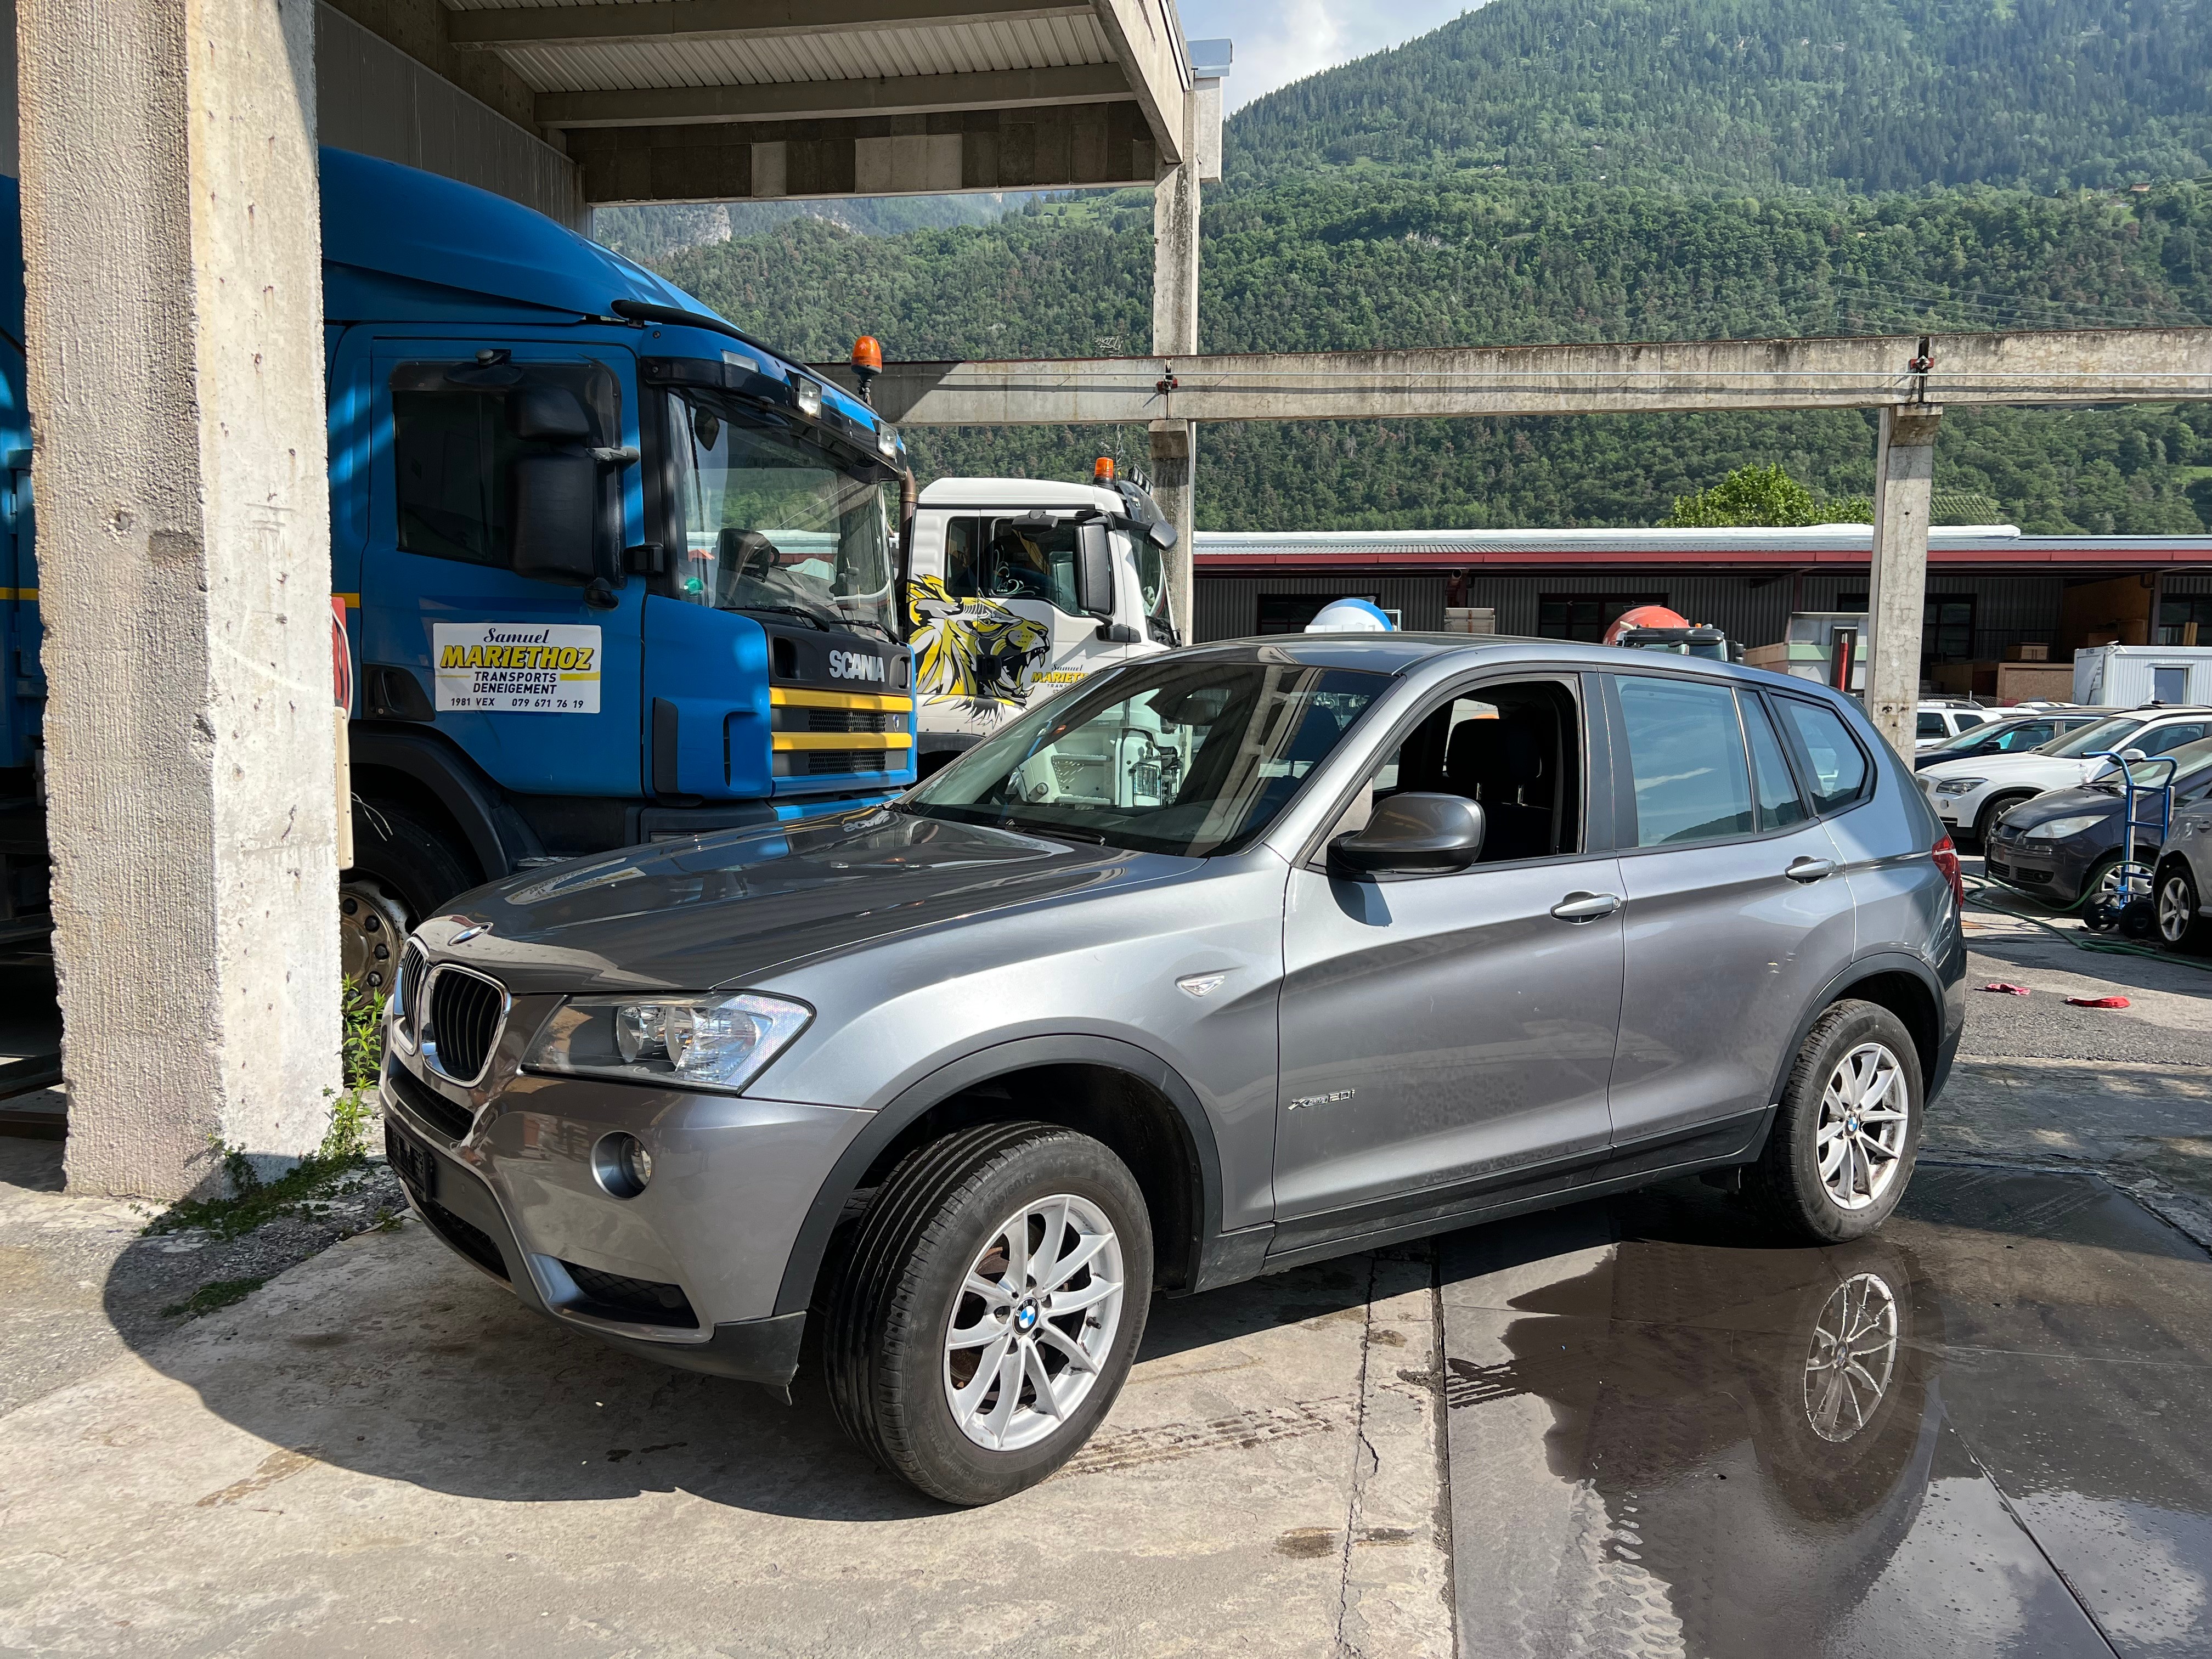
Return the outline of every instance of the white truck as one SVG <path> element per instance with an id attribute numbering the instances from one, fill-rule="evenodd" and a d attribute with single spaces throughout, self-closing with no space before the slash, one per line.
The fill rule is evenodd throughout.
<path id="1" fill-rule="evenodd" d="M 1012 478 L 941 478 L 921 491 L 913 523 L 908 595 L 909 641 L 914 653 L 919 773 L 926 777 L 1017 713 L 1097 670 L 1179 644 L 1162 555 L 1176 536 L 1145 490 L 1101 469 L 1090 483 Z"/>

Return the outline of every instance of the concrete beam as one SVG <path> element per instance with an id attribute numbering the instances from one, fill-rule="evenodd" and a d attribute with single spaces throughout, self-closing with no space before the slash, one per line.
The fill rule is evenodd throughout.
<path id="1" fill-rule="evenodd" d="M 1181 164 L 1188 155 L 1193 77 L 1173 0 L 1094 0 L 1093 9 L 1130 88 L 1144 112 L 1164 165 Z"/>
<path id="2" fill-rule="evenodd" d="M 581 168 L 585 198 L 593 204 L 948 193 L 1021 189 L 1116 186 L 1151 182 L 1155 148 L 1136 105 L 1123 101 L 824 122 L 758 123 L 586 129 L 571 134 L 570 153 Z"/>
<path id="3" fill-rule="evenodd" d="M 508 120 L 535 133 L 534 91 L 505 59 L 495 54 L 457 50 L 447 39 L 447 19 L 451 14 L 441 0 L 326 0 L 333 8 Z"/>
<path id="4" fill-rule="evenodd" d="M 1915 749 L 1934 456 L 1941 410 L 1933 405 L 1885 406 L 1881 414 L 1875 474 L 1864 705 L 1869 717 L 1900 756 L 1911 757 Z"/>
<path id="5" fill-rule="evenodd" d="M 475 51 L 605 45 L 642 41 L 686 42 L 972 25 L 1091 15 L 1091 0 L 1064 0 L 1062 4 L 1037 4 L 1035 0 L 647 0 L 642 3 L 559 5 L 448 12 L 447 40 L 457 50 Z"/>
<path id="6" fill-rule="evenodd" d="M 339 996 L 329 548 L 312 0 L 22 0 L 19 18 L 22 214 L 40 591 L 49 692 L 45 720 L 54 921 L 70 1123 L 65 1167 L 73 1190 L 171 1198 L 216 1182 L 226 1145 L 271 1164 L 317 1146 L 338 1082 Z"/>
<path id="7" fill-rule="evenodd" d="M 876 406 L 907 424 L 1147 423 L 1160 420 L 1361 419 L 1826 407 L 1875 408 L 1924 398 L 1948 405 L 2045 404 L 2212 398 L 2212 328 L 1972 333 L 1928 337 L 1929 368 L 1917 369 L 1922 337 L 1564 345 L 1207 356 L 893 363 L 874 386 Z"/>
<path id="8" fill-rule="evenodd" d="M 564 129 L 682 124 L 830 119 L 863 115 L 891 116 L 1093 102 L 1129 96 L 1127 82 L 1115 65 L 1073 65 L 853 80 L 546 93 L 538 94 L 534 108 L 538 125 Z"/>

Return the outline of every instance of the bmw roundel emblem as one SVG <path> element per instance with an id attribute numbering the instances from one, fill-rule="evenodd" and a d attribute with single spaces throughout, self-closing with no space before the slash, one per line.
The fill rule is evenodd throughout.
<path id="1" fill-rule="evenodd" d="M 1034 1304 L 1024 1304 L 1016 1312 L 1014 1323 L 1020 1331 L 1026 1333 L 1033 1328 L 1037 1321 L 1039 1312 Z"/>

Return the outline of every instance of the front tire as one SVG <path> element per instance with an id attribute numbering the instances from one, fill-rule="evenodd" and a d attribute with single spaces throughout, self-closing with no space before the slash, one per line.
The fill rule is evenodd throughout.
<path id="1" fill-rule="evenodd" d="M 1991 833 L 1996 823 L 2006 812 L 2032 798 L 2029 794 L 2015 793 L 1997 797 L 1986 803 L 1976 820 L 1973 833 L 1977 844 L 1985 850 Z"/>
<path id="2" fill-rule="evenodd" d="M 2167 950 L 2197 952 L 2204 947 L 2208 929 L 2198 912 L 2200 897 L 2187 866 L 2177 864 L 2158 876 L 2154 894 L 2154 910 L 2158 939 Z"/>
<path id="3" fill-rule="evenodd" d="M 1116 1398 L 1144 1330 L 1152 1280 L 1152 1239 L 1142 1194 L 1125 1165 L 1101 1142 L 1045 1123 L 998 1123 L 959 1131 L 911 1152 L 884 1182 L 834 1283 L 825 1319 L 824 1356 L 833 1408 L 847 1432 L 886 1468 L 934 1498 L 966 1506 L 994 1502 L 1046 1480 L 1084 1444 Z"/>
<path id="4" fill-rule="evenodd" d="M 1925 1097 L 1917 1051 L 1900 1019 L 1886 1007 L 1849 999 L 1832 1006 L 1814 1024 L 1802 1044 L 1761 1157 L 1745 1174 L 1745 1195 L 1785 1233 L 1813 1245 L 1839 1243 L 1871 1234 L 1893 1212 L 1909 1181 L 1921 1133 Z"/>

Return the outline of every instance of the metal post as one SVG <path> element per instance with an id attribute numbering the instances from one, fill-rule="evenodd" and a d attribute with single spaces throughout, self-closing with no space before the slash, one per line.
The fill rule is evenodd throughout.
<path id="1" fill-rule="evenodd" d="M 1934 450 L 1941 411 L 1936 406 L 1915 404 L 1881 409 L 1874 498 L 1875 514 L 1869 600 L 1864 704 L 1870 719 L 1900 755 L 1911 755 L 1917 723 Z"/>
<path id="2" fill-rule="evenodd" d="M 1187 126 L 1183 161 L 1164 173 L 1155 184 L 1155 273 L 1153 350 L 1171 368 L 1174 360 L 1195 356 L 1199 346 L 1198 311 L 1200 167 L 1194 126 Z M 1186 639 L 1195 638 L 1193 580 L 1194 422 L 1156 420 L 1149 424 L 1154 495 L 1164 514 L 1180 532 L 1165 560 L 1175 620 Z"/>

